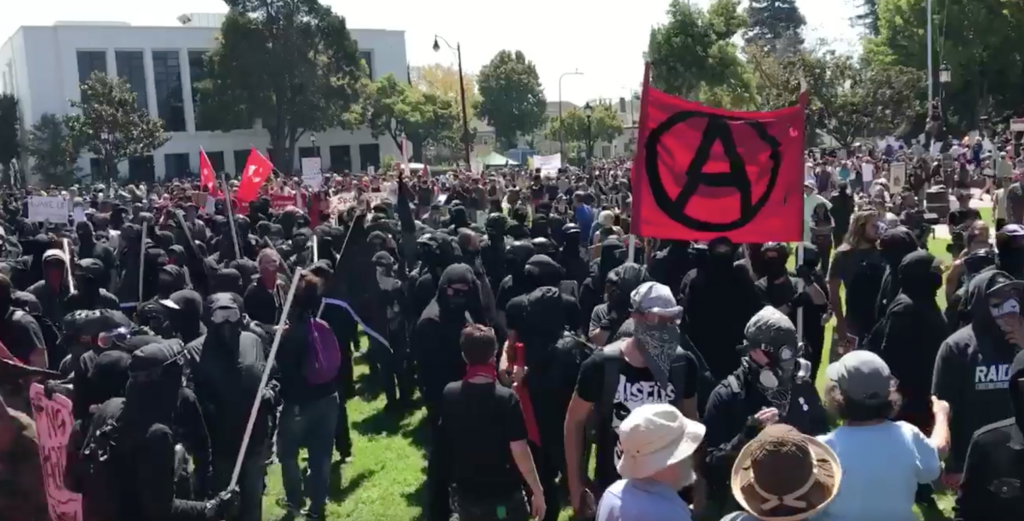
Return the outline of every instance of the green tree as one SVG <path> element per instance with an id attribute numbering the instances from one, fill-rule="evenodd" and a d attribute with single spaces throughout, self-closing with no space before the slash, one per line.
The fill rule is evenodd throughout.
<path id="1" fill-rule="evenodd" d="M 81 84 L 82 97 L 87 102 L 71 101 L 71 107 L 81 110 L 78 114 L 69 115 L 64 122 L 68 130 L 83 147 L 101 160 L 103 166 L 102 181 L 116 178 L 118 163 L 131 157 L 150 154 L 170 139 L 164 132 L 163 121 L 153 118 L 145 111 L 138 108 L 135 92 L 124 79 L 112 78 L 95 71 L 86 83 Z"/>
<path id="2" fill-rule="evenodd" d="M 989 116 L 994 122 L 1012 114 L 1024 114 L 1024 55 L 1011 50 L 1024 47 L 1024 3 L 999 0 L 933 2 L 933 30 L 935 81 L 935 97 L 944 92 L 942 104 L 947 117 L 947 124 L 955 134 L 977 129 L 981 116 Z M 925 72 L 927 62 L 926 19 L 926 0 L 877 0 L 878 37 L 866 40 L 865 53 L 872 62 L 899 65 Z M 952 82 L 944 86 L 938 84 L 937 70 L 944 61 L 952 68 Z"/>
<path id="3" fill-rule="evenodd" d="M 430 64 L 411 68 L 411 84 L 426 92 L 439 94 L 454 99 L 461 109 L 461 94 L 459 86 L 459 73 L 457 67 L 441 64 Z M 469 73 L 463 73 L 463 85 L 466 97 L 467 112 L 468 120 L 472 121 L 476 116 L 474 108 L 479 101 L 479 95 L 476 85 L 476 75 Z"/>
<path id="4" fill-rule="evenodd" d="M 480 99 L 476 107 L 477 114 L 495 129 L 496 141 L 510 148 L 515 147 L 519 135 L 528 135 L 540 128 L 544 121 L 547 102 L 534 63 L 528 60 L 522 52 L 503 50 L 493 57 L 491 61 L 481 69 L 477 79 Z"/>
<path id="5" fill-rule="evenodd" d="M 739 10 L 739 0 L 714 0 L 706 12 L 689 1 L 672 0 L 667 12 L 668 22 L 652 29 L 647 57 L 652 67 L 652 84 L 663 91 L 688 99 L 702 101 L 710 105 L 736 109 L 750 108 L 756 105 L 754 79 L 732 40 L 747 26 L 746 17 Z"/>
<path id="6" fill-rule="evenodd" d="M 879 25 L 878 0 L 860 0 L 858 7 L 860 10 L 859 14 L 855 15 L 852 20 L 854 24 L 863 28 L 869 37 L 876 37 L 879 33 Z"/>
<path id="7" fill-rule="evenodd" d="M 3 177 L 3 185 L 12 186 L 13 162 L 20 157 L 20 142 L 19 138 L 20 120 L 18 101 L 13 94 L 2 94 L 0 98 L 0 171 Z"/>
<path id="8" fill-rule="evenodd" d="M 749 25 L 745 34 L 745 40 L 748 45 L 755 45 L 765 48 L 778 55 L 787 55 L 799 52 L 803 44 L 802 30 L 806 24 L 806 20 L 800 11 L 795 0 L 751 0 L 747 8 L 747 14 Z"/>
<path id="9" fill-rule="evenodd" d="M 368 84 L 368 69 L 359 56 L 357 42 L 351 38 L 345 19 L 317 0 L 225 0 L 229 11 L 222 26 L 218 45 L 206 58 L 208 79 L 199 86 L 201 105 L 200 116 L 206 125 L 225 131 L 252 127 L 257 118 L 268 131 L 272 148 L 282 152 L 276 155 L 276 166 L 287 173 L 292 170 L 296 143 L 307 132 L 317 132 L 332 128 L 355 129 L 365 117 L 357 103 Z"/>
<path id="10" fill-rule="evenodd" d="M 414 161 L 422 162 L 424 146 L 428 143 L 453 148 L 458 146 L 461 127 L 460 113 L 454 99 L 448 96 L 435 92 L 426 92 L 396 79 L 391 73 L 377 80 L 371 87 L 365 106 L 367 113 L 367 123 L 373 136 L 377 138 L 387 134 L 400 148 L 402 136 L 406 137 L 413 148 L 412 153 Z"/>
<path id="11" fill-rule="evenodd" d="M 583 145 L 584 150 L 592 151 L 596 143 L 610 142 L 622 135 L 623 126 L 614 107 L 610 105 L 601 103 L 594 107 L 592 115 L 588 123 L 584 110 L 574 109 L 560 118 L 556 116 L 551 120 L 545 135 L 548 140 L 558 141 L 560 136 L 569 144 L 579 143 Z"/>
<path id="12" fill-rule="evenodd" d="M 81 169 L 77 164 L 82 148 L 81 139 L 69 132 L 62 117 L 45 112 L 29 131 L 25 141 L 26 152 L 31 159 L 33 172 L 40 177 L 45 185 L 67 186 L 73 183 Z"/>

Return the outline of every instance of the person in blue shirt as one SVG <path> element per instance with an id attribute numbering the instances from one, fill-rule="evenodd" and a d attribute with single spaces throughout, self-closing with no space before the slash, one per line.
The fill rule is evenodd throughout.
<path id="1" fill-rule="evenodd" d="M 595 217 L 595 209 L 585 203 L 585 194 L 582 192 L 576 192 L 573 196 L 573 204 L 575 220 L 580 229 L 585 232 L 591 230 Z M 586 247 L 590 247 L 591 238 L 592 234 L 583 233 L 581 237 L 581 246 Z"/>

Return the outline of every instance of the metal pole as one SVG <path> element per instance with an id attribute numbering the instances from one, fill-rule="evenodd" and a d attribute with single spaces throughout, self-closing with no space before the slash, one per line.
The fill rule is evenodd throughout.
<path id="1" fill-rule="evenodd" d="M 563 131 L 564 123 L 563 125 L 562 100 L 562 91 L 561 87 L 563 78 L 567 75 L 583 75 L 577 69 L 576 71 L 563 73 L 559 78 L 558 97 L 558 101 L 559 109 L 558 107 L 559 127 L 559 152 L 564 158 L 564 138 Z"/>
<path id="2" fill-rule="evenodd" d="M 926 7 L 927 11 L 926 18 L 927 58 L 928 90 L 928 100 L 930 104 L 934 99 L 933 81 L 934 75 L 933 76 L 932 25 L 932 0 L 926 0 Z"/>
<path id="3" fill-rule="evenodd" d="M 461 55 L 461 44 L 457 42 L 456 49 L 458 57 L 459 79 L 462 110 L 463 130 L 463 141 L 465 153 L 465 158 L 468 168 L 472 168 L 471 157 L 471 146 L 469 141 L 468 118 L 467 113 L 466 98 Z"/>

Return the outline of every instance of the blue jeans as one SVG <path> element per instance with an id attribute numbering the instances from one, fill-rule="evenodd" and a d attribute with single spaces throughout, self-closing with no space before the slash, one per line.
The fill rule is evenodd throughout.
<path id="1" fill-rule="evenodd" d="M 336 425 L 340 400 L 336 393 L 319 400 L 301 405 L 296 405 L 285 403 L 282 409 L 277 440 L 277 449 L 282 471 L 282 479 L 288 507 L 299 510 L 309 498 L 310 513 L 323 516 L 328 491 Z M 303 489 L 303 479 L 298 460 L 300 448 L 307 448 L 309 472 Z"/>

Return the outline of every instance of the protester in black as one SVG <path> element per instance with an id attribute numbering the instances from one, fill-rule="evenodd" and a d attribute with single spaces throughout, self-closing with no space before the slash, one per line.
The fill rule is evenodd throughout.
<path id="1" fill-rule="evenodd" d="M 1017 224 L 1011 224 L 1005 226 L 996 233 L 997 264 L 999 269 L 1018 279 L 1024 279 L 1024 226 Z"/>
<path id="2" fill-rule="evenodd" d="M 94 309 L 104 309 L 119 310 L 120 306 L 117 297 L 101 287 L 100 282 L 104 275 L 102 263 L 95 259 L 82 259 L 77 264 L 75 276 L 75 291 L 68 296 L 64 304 L 65 312 Z"/>
<path id="3" fill-rule="evenodd" d="M 459 343 L 464 362 L 464 377 L 446 385 L 443 391 L 439 436 L 428 461 L 428 485 L 430 492 L 429 521 L 447 521 L 449 517 L 448 485 L 452 484 L 459 519 L 469 521 L 526 521 L 532 517 L 543 520 L 545 513 L 545 491 L 541 486 L 530 450 L 522 409 L 515 392 L 498 384 L 495 370 L 497 346 L 493 331 L 481 325 L 470 324 L 461 332 Z M 527 483 L 532 499 L 532 505 L 528 506 L 523 492 L 522 481 Z M 559 510 L 553 509 L 556 518 Z"/>
<path id="4" fill-rule="evenodd" d="M 473 307 L 479 306 L 479 289 L 471 268 L 463 264 L 455 264 L 447 268 L 441 276 L 435 299 L 424 310 L 417 323 L 413 337 L 414 352 L 417 359 L 417 376 L 420 393 L 425 403 L 431 427 L 435 427 L 440 419 L 440 407 L 443 390 L 448 383 L 459 380 L 464 373 L 465 363 L 457 347 L 459 336 L 466 325 L 473 322 L 470 313 Z"/>
<path id="5" fill-rule="evenodd" d="M 596 469 L 594 479 L 594 491 L 598 494 L 620 478 L 614 466 L 621 455 L 616 429 L 632 410 L 647 403 L 667 403 L 675 405 L 683 414 L 692 419 L 698 418 L 696 391 L 698 367 L 693 355 L 681 348 L 678 323 L 683 311 L 676 305 L 674 296 L 668 287 L 654 282 L 644 282 L 630 296 L 632 318 L 635 325 L 635 336 L 618 341 L 595 353 L 582 365 L 574 394 L 569 405 L 565 420 L 565 440 L 566 470 L 573 509 L 580 516 L 588 511 L 593 501 L 583 490 L 586 466 L 583 460 L 583 436 L 587 419 L 594 411 L 596 422 Z"/>
<path id="6" fill-rule="evenodd" d="M 42 315 L 55 324 L 60 324 L 67 312 L 65 305 L 65 301 L 70 293 L 70 289 L 67 265 L 68 261 L 63 251 L 56 249 L 51 249 L 42 254 L 40 278 L 30 285 L 26 291 L 34 296 L 39 302 L 42 308 Z"/>
<path id="7" fill-rule="evenodd" d="M 942 480 L 954 489 L 959 484 L 970 439 L 976 430 L 991 423 L 1007 418 L 1013 414 L 1012 403 L 1006 390 L 1010 385 L 1012 373 L 1010 369 L 1015 356 L 1024 346 L 1024 319 L 1021 315 L 1022 289 L 1024 282 L 1015 280 L 1007 273 L 993 270 L 980 274 L 969 283 L 967 298 L 971 307 L 972 323 L 949 336 L 942 344 L 936 359 L 933 375 L 932 392 L 937 398 L 949 402 L 951 409 L 950 427 L 951 445 Z"/>
<path id="8" fill-rule="evenodd" d="M 711 394 L 702 422 L 708 427 L 704 441 L 707 448 L 707 478 L 709 486 L 709 501 L 723 506 L 730 495 L 729 476 L 736 457 L 745 444 L 754 438 L 762 428 L 776 422 L 789 424 L 804 434 L 813 436 L 826 433 L 829 429 L 827 414 L 814 385 L 809 362 L 801 358 L 796 329 L 787 317 L 773 307 L 765 307 L 751 318 L 744 330 L 744 345 L 745 355 L 738 369 L 722 381 Z"/>
<path id="9" fill-rule="evenodd" d="M 633 263 L 627 263 L 616 268 L 609 273 L 606 284 L 606 302 L 595 307 L 592 313 L 589 325 L 588 334 L 589 340 L 598 346 L 603 346 L 617 339 L 626 337 L 633 336 L 633 323 L 629 320 L 631 312 L 630 303 L 630 294 L 642 283 L 650 280 L 647 270 L 643 267 Z"/>
<path id="10" fill-rule="evenodd" d="M 136 351 L 129 363 L 129 380 L 124 398 L 114 398 L 101 405 L 89 424 L 72 434 L 63 483 L 67 489 L 82 494 L 82 521 L 135 521 L 145 519 L 162 519 L 170 521 L 220 520 L 232 517 L 237 508 L 237 493 L 223 492 L 208 502 L 176 499 L 174 482 L 176 471 L 175 445 L 177 440 L 172 427 L 181 389 L 185 351 L 178 341 L 151 344 Z"/>
<path id="11" fill-rule="evenodd" d="M 667 245 L 652 255 L 649 264 L 649 271 L 652 279 L 665 285 L 678 294 L 683 279 L 695 266 L 690 241 L 678 241 L 666 240 L 661 242 Z"/>
<path id="12" fill-rule="evenodd" d="M 576 283 L 578 289 L 583 285 L 589 273 L 589 268 L 586 262 L 581 256 L 580 248 L 581 244 L 581 231 L 578 225 L 574 223 L 564 224 L 561 230 L 561 234 L 563 243 L 556 259 L 565 271 L 565 278 Z"/>
<path id="13" fill-rule="evenodd" d="M 211 443 L 212 492 L 226 487 L 231 477 L 253 403 L 256 398 L 266 361 L 261 340 L 256 335 L 242 330 L 242 313 L 236 295 L 219 293 L 207 298 L 204 308 L 204 317 L 208 333 L 189 344 L 186 349 L 190 354 L 188 365 L 188 384 L 193 391 L 205 417 L 211 419 L 208 426 Z M 269 382 L 260 395 L 262 402 L 246 452 L 239 478 L 241 507 L 237 521 L 260 521 L 262 517 L 262 496 L 267 455 L 263 453 L 270 435 L 270 415 L 274 413 L 278 386 L 276 382 Z"/>
<path id="14" fill-rule="evenodd" d="M 863 337 L 870 333 L 876 320 L 875 309 L 885 266 L 876 244 L 881 232 L 878 213 L 874 211 L 862 211 L 853 215 L 850 222 L 850 230 L 842 244 L 837 247 L 827 277 L 831 308 L 835 316 L 836 322 L 834 333 L 838 339 L 838 355 L 843 354 L 857 345 Z M 839 292 L 841 285 L 846 288 L 845 296 Z"/>
<path id="15" fill-rule="evenodd" d="M 742 354 L 735 348 L 743 341 L 743 329 L 751 318 L 762 308 L 761 299 L 747 269 L 733 265 L 738 247 L 727 238 L 716 238 L 708 243 L 708 261 L 706 266 L 696 268 L 685 277 L 682 284 L 680 304 L 684 310 L 682 333 L 687 335 L 705 362 L 715 381 L 720 381 L 735 370 L 739 365 Z"/>
<path id="16" fill-rule="evenodd" d="M 614 269 L 625 263 L 624 255 L 626 251 L 622 242 L 615 237 L 602 242 L 600 246 L 600 258 L 590 263 L 590 274 L 581 287 L 579 299 L 580 307 L 580 323 L 586 324 L 590 321 L 594 308 L 604 302 L 608 274 Z"/>
<path id="17" fill-rule="evenodd" d="M 43 368 L 48 367 L 48 355 L 45 341 L 40 326 L 27 312 L 13 307 L 13 286 L 9 278 L 0 274 L 0 340 L 10 353 L 21 362 L 34 367 Z M 54 361 L 55 365 L 61 361 Z"/>
<path id="18" fill-rule="evenodd" d="M 881 320 L 887 313 L 889 306 L 900 292 L 901 284 L 900 280 L 901 264 L 906 257 L 920 248 L 912 231 L 902 226 L 885 231 L 881 236 L 878 242 L 881 257 L 885 261 L 886 267 L 882 280 L 875 307 L 876 320 Z"/>
<path id="19" fill-rule="evenodd" d="M 1021 456 L 1024 451 L 1024 353 L 1017 353 L 1010 368 L 1010 378 L 1008 389 L 1014 413 L 1014 417 L 980 428 L 972 437 L 967 454 L 962 477 L 956 500 L 954 517 L 955 521 L 1002 521 L 1008 519 L 1012 512 L 1024 512 L 1024 491 L 1021 487 L 1024 482 L 1024 463 Z"/>

